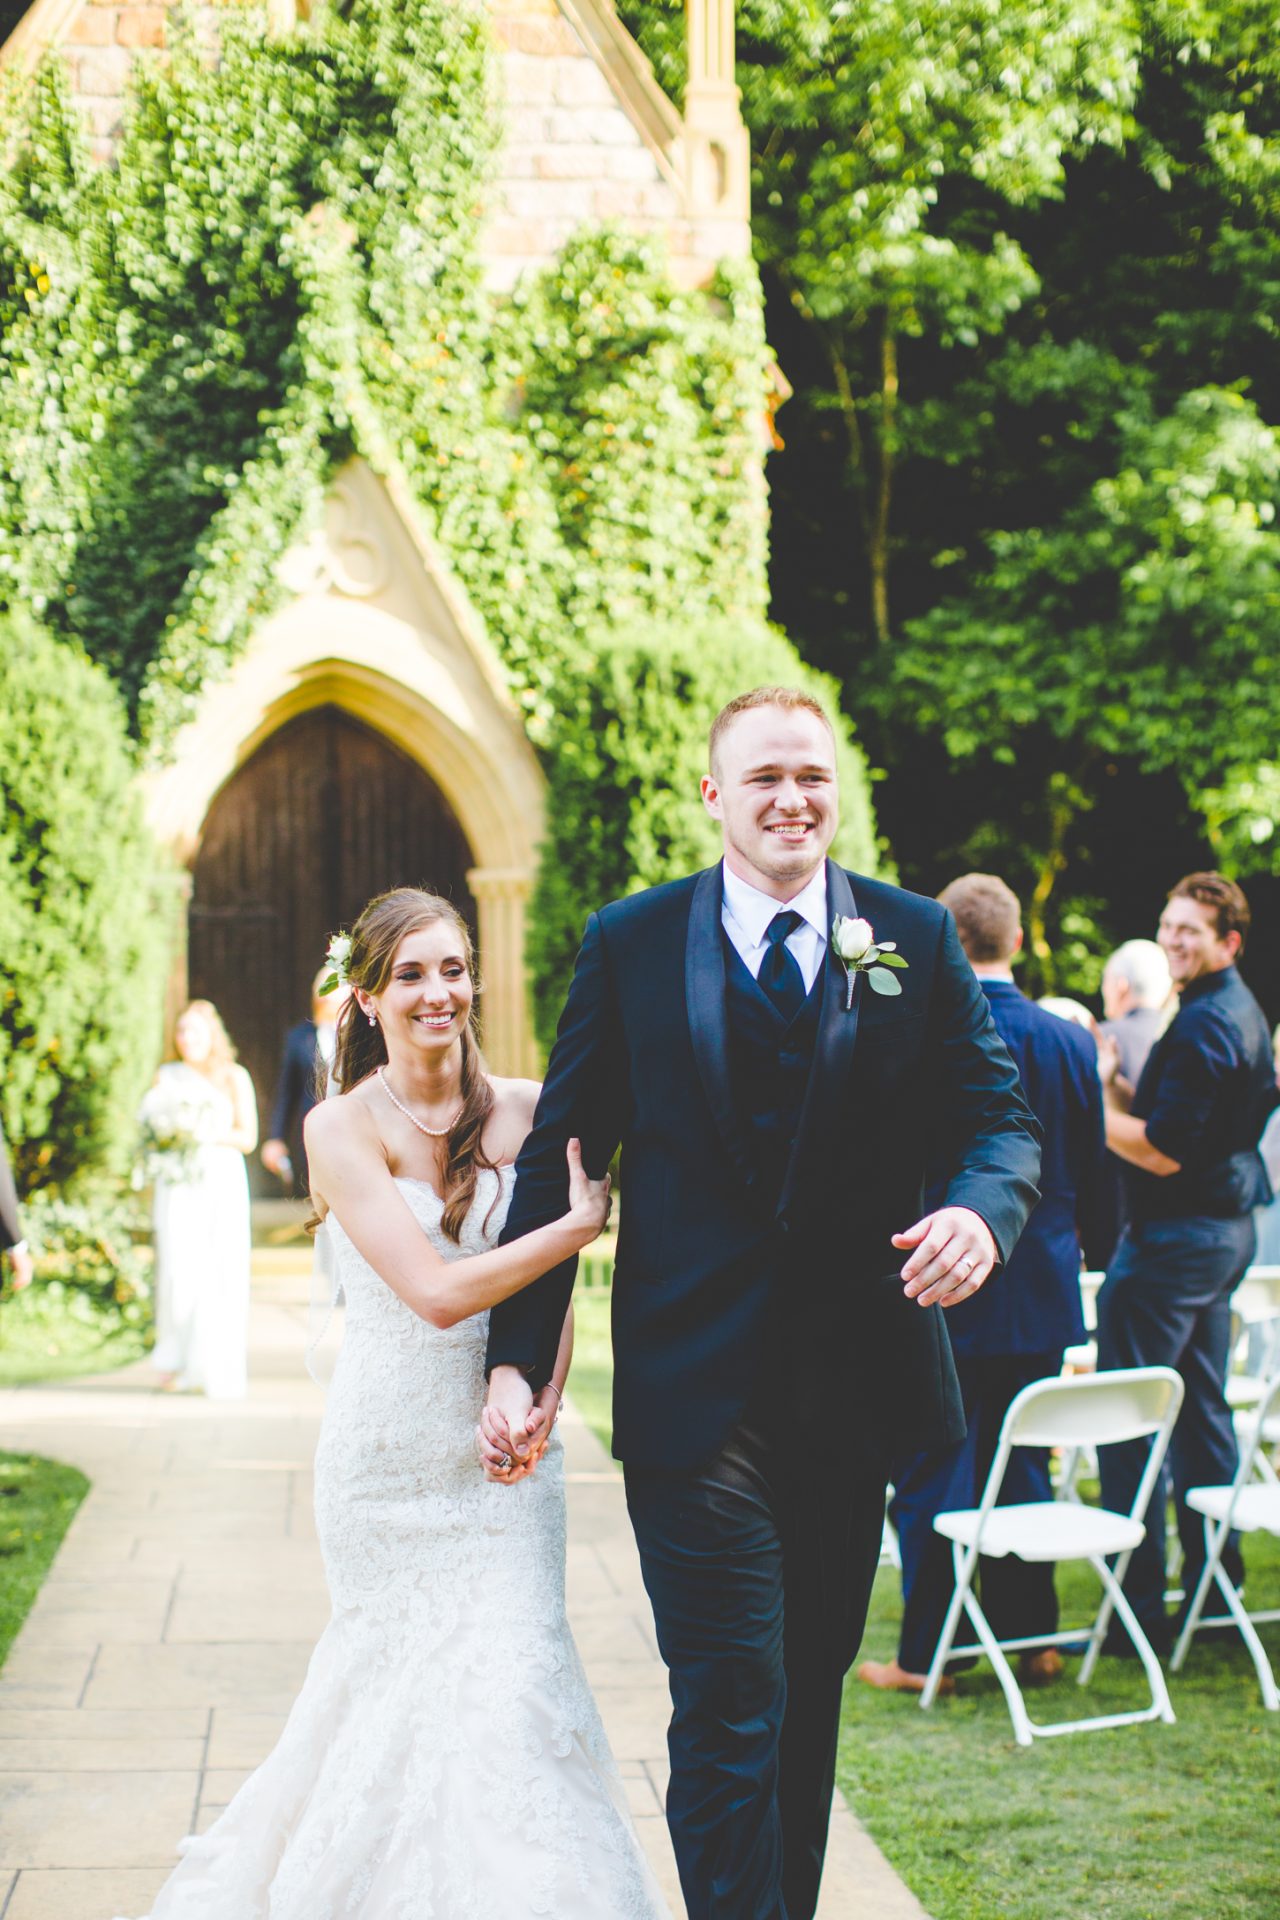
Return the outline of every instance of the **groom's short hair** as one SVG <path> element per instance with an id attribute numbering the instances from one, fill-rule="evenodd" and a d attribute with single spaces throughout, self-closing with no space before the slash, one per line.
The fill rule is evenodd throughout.
<path id="1" fill-rule="evenodd" d="M 812 714 L 822 721 L 834 738 L 834 728 L 831 720 L 818 700 L 806 691 L 786 686 L 761 686 L 736 696 L 721 709 L 711 726 L 708 745 L 708 759 L 711 770 L 716 771 L 718 752 L 723 736 L 741 714 L 761 707 L 776 706 L 785 711 L 803 710 Z"/>
<path id="2" fill-rule="evenodd" d="M 1010 958 L 1016 950 L 1021 918 L 1019 902 L 1012 890 L 998 876 L 975 872 L 958 877 L 944 888 L 937 899 L 954 914 L 961 943 L 969 960 L 976 964 L 994 964 Z"/>

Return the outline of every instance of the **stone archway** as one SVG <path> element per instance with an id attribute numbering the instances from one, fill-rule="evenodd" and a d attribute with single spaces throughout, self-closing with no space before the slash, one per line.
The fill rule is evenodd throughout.
<path id="1" fill-rule="evenodd" d="M 477 912 L 466 878 L 474 863 L 465 837 L 440 789 L 417 764 L 384 737 L 336 706 L 324 704 L 286 722 L 258 747 L 216 795 L 208 813 L 193 868 L 188 917 L 188 981 L 190 993 L 216 1004 L 255 1083 L 264 1133 L 290 1130 L 268 1124 L 283 1034 L 308 1011 L 311 986 L 333 930 L 351 925 L 370 896 L 400 885 L 422 886 L 450 898 L 477 934 Z"/>
<path id="2" fill-rule="evenodd" d="M 291 597 L 257 634 L 226 680 L 207 689 L 196 715 L 179 735 L 170 764 L 147 778 L 147 808 L 153 827 L 187 870 L 194 870 L 216 797 L 280 730 L 319 709 L 335 710 L 370 731 L 419 769 L 442 799 L 470 854 L 464 880 L 474 905 L 484 985 L 485 1051 L 498 1072 L 535 1074 L 539 1065 L 528 1010 L 524 963 L 525 911 L 534 880 L 544 815 L 544 781 L 482 628 L 417 518 L 408 490 L 396 476 L 383 479 L 358 459 L 349 463 L 332 486 L 320 528 L 286 555 L 279 571 Z M 174 997 L 187 991 L 184 955 Z"/>

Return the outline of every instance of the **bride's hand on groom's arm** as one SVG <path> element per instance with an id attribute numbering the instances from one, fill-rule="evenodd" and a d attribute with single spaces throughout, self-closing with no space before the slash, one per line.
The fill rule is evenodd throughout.
<path id="1" fill-rule="evenodd" d="M 607 1172 L 601 1179 L 591 1179 L 584 1170 L 581 1143 L 576 1137 L 568 1141 L 566 1150 L 569 1178 L 568 1190 L 569 1210 L 566 1219 L 581 1232 L 580 1247 L 588 1245 L 602 1232 L 609 1218 L 612 1205 L 610 1176 Z"/>
<path id="2" fill-rule="evenodd" d="M 978 1213 L 962 1206 L 942 1207 L 893 1237 L 893 1246 L 911 1253 L 901 1271 L 905 1294 L 922 1306 L 941 1304 L 945 1309 L 971 1297 L 981 1287 L 996 1265 L 997 1249 L 990 1229 Z"/>

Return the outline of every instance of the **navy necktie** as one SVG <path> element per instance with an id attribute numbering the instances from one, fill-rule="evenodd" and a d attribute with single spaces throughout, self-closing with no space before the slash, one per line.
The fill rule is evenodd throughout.
<path id="1" fill-rule="evenodd" d="M 789 935 L 803 923 L 803 916 L 792 909 L 777 913 L 765 931 L 769 945 L 758 974 L 758 982 L 789 1025 L 804 1005 L 806 997 L 804 978 L 798 962 L 785 943 Z"/>

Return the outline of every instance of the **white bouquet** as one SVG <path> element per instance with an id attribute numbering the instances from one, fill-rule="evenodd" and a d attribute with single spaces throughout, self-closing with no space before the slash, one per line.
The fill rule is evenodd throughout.
<path id="1" fill-rule="evenodd" d="M 140 1115 L 140 1140 L 132 1181 L 135 1190 L 161 1179 L 171 1184 L 185 1184 L 196 1176 L 198 1151 L 208 1135 L 208 1113 L 199 1105 L 176 1095 L 161 1083 L 150 1089 L 143 1102 Z"/>

